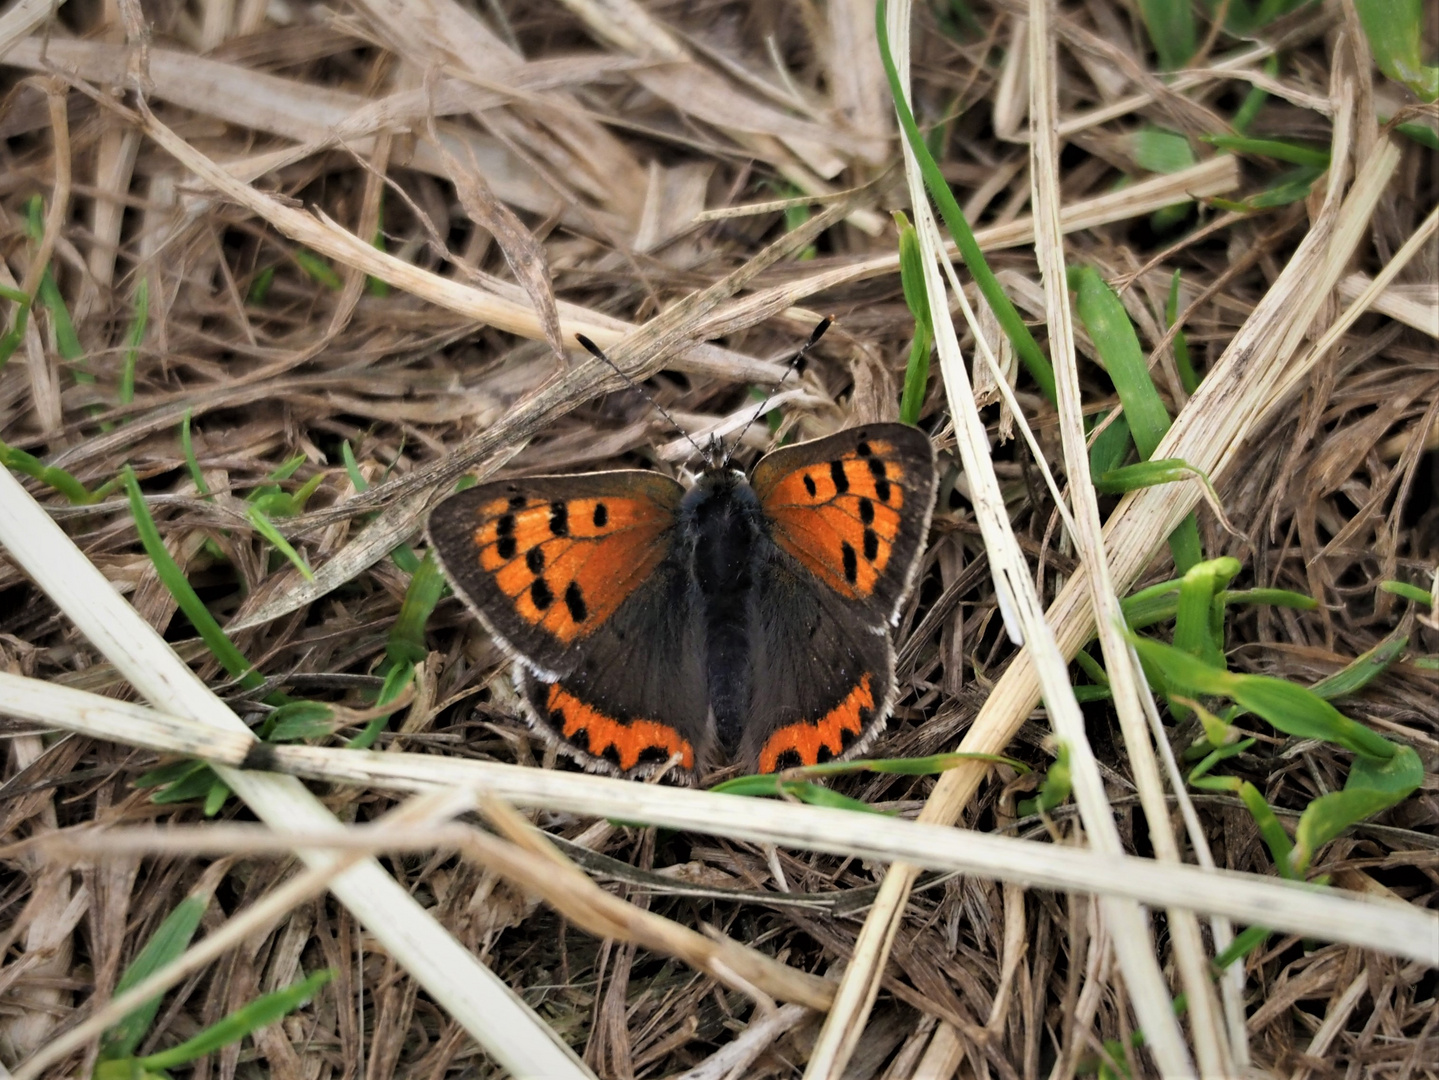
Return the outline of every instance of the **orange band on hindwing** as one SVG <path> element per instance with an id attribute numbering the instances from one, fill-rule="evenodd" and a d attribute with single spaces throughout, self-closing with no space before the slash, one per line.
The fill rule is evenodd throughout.
<path id="1" fill-rule="evenodd" d="M 768 773 L 791 767 L 819 764 L 838 757 L 860 738 L 872 717 L 875 704 L 872 692 L 872 674 L 865 673 L 860 682 L 838 705 L 818 720 L 793 723 L 779 729 L 766 740 L 758 756 L 759 772 Z"/>
<path id="2" fill-rule="evenodd" d="M 557 683 L 550 686 L 545 703 L 549 721 L 570 742 L 593 757 L 604 759 L 625 772 L 643 763 L 662 764 L 676 754 L 680 755 L 679 766 L 687 771 L 694 768 L 694 754 L 691 744 L 674 728 L 654 720 L 642 719 L 621 720 L 607 715 L 568 692 Z"/>

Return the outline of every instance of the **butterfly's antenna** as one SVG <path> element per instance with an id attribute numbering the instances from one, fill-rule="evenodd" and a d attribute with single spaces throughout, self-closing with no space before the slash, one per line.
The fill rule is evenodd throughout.
<path id="1" fill-rule="evenodd" d="M 771 400 L 794 371 L 803 369 L 803 361 L 808 351 L 815 346 L 831 325 L 834 319 L 830 316 L 825 316 L 814 328 L 805 344 L 799 349 L 791 360 L 784 374 L 771 390 L 754 414 L 739 432 L 724 456 L 721 466 L 727 465 L 735 450 L 740 444 L 744 435 L 766 410 Z"/>
<path id="2" fill-rule="evenodd" d="M 602 361 L 618 374 L 631 388 L 635 390 L 688 441 L 699 456 L 708 462 L 711 458 L 654 398 L 645 388 L 636 382 L 616 365 L 594 342 L 584 335 L 576 333 L 575 337 L 579 344 L 595 357 Z"/>

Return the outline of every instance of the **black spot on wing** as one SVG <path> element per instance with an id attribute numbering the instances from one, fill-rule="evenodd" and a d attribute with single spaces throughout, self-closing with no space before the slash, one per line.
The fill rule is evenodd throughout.
<path id="1" fill-rule="evenodd" d="M 877 477 L 874 481 L 875 492 L 877 497 L 883 502 L 888 503 L 891 495 L 891 485 L 889 481 L 882 477 Z"/>
<path id="2" fill-rule="evenodd" d="M 861 497 L 859 505 L 859 514 L 861 522 L 867 527 L 873 523 L 875 516 L 873 501 L 866 497 Z"/>
<path id="3" fill-rule="evenodd" d="M 871 529 L 865 528 L 863 535 L 863 552 L 866 559 L 872 563 L 877 558 L 879 547 L 879 542 L 877 534 Z"/>
<path id="4" fill-rule="evenodd" d="M 539 545 L 528 550 L 525 557 L 526 564 L 531 573 L 538 575 L 543 571 L 545 563 L 545 558 L 543 550 Z"/>
<path id="5" fill-rule="evenodd" d="M 855 584 L 857 580 L 857 558 L 853 547 L 846 541 L 842 541 L 841 548 L 843 570 L 846 580 L 851 584 Z"/>
<path id="6" fill-rule="evenodd" d="M 595 505 L 592 518 L 593 524 L 596 528 L 602 528 L 607 524 L 608 516 L 608 512 L 606 504 L 598 501 Z"/>
<path id="7" fill-rule="evenodd" d="M 830 474 L 837 494 L 842 494 L 849 489 L 849 481 L 845 471 L 843 462 L 839 460 L 830 462 Z"/>
<path id="8" fill-rule="evenodd" d="M 817 489 L 813 479 L 807 472 L 803 477 L 803 482 L 808 494 L 813 498 L 817 493 Z"/>
<path id="9" fill-rule="evenodd" d="M 546 581 L 542 578 L 536 578 L 532 583 L 530 589 L 531 599 L 537 609 L 543 611 L 549 608 L 553 601 L 553 595 Z"/>
<path id="10" fill-rule="evenodd" d="M 565 502 L 551 502 L 550 507 L 550 518 L 549 527 L 552 535 L 561 537 L 569 535 L 568 506 Z"/>
<path id="11" fill-rule="evenodd" d="M 515 536 L 506 534 L 500 536 L 496 543 L 496 550 L 501 559 L 508 561 L 514 557 L 517 549 L 517 544 Z"/>
<path id="12" fill-rule="evenodd" d="M 791 748 L 781 752 L 776 759 L 775 771 L 777 772 L 800 767 L 804 765 L 803 759 L 798 751 Z"/>
<path id="13" fill-rule="evenodd" d="M 508 503 L 510 510 L 517 510 L 524 507 L 527 503 L 527 499 L 522 495 L 517 494 L 510 497 Z"/>
<path id="14" fill-rule="evenodd" d="M 862 457 L 870 457 L 872 454 L 872 449 L 868 442 L 861 441 L 856 447 L 856 453 Z"/>
<path id="15" fill-rule="evenodd" d="M 587 609 L 581 588 L 576 582 L 572 581 L 565 587 L 564 600 L 573 621 L 579 623 L 585 621 L 587 614 Z"/>

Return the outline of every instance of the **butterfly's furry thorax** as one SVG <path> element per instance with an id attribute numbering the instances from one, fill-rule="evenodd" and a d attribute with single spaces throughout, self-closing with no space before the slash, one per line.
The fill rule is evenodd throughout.
<path id="1" fill-rule="evenodd" d="M 707 469 L 681 502 L 679 524 L 703 615 L 707 683 L 718 743 L 729 757 L 738 750 L 750 697 L 748 679 L 754 580 L 753 565 L 765 540 L 761 502 L 742 473 L 733 469 Z"/>

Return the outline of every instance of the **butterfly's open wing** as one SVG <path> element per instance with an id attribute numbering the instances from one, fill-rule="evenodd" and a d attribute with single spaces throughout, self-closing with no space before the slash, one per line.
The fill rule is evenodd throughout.
<path id="1" fill-rule="evenodd" d="M 938 476 L 933 449 L 925 433 L 899 424 L 874 424 L 777 451 L 759 462 L 751 481 L 761 503 L 769 535 L 756 562 L 755 606 L 751 613 L 751 706 L 740 748 L 743 760 L 765 771 L 835 759 L 861 751 L 882 726 L 893 704 L 893 655 L 888 633 L 917 571 L 933 508 Z"/>
<path id="2" fill-rule="evenodd" d="M 685 490 L 672 479 L 648 472 L 627 471 L 574 476 L 519 479 L 479 486 L 447 499 L 430 517 L 429 536 L 450 581 L 504 648 L 517 658 L 517 682 L 538 729 L 588 765 L 625 775 L 643 775 L 678 752 L 682 769 L 690 769 L 706 745 L 707 694 L 691 579 L 674 550 L 677 510 Z"/>

